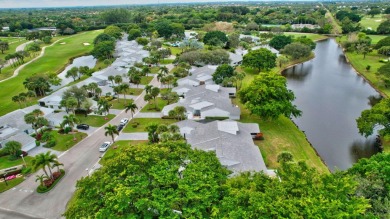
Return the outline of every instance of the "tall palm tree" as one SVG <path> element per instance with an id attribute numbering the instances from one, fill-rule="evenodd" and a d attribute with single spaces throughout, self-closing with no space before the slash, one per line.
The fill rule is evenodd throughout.
<path id="1" fill-rule="evenodd" d="M 108 76 L 108 80 L 113 84 L 111 85 L 114 85 L 115 77 L 113 75 L 109 75 L 111 76 Z"/>
<path id="2" fill-rule="evenodd" d="M 147 74 L 151 73 L 151 71 L 149 67 L 148 66 L 144 66 L 141 71 L 143 76 L 147 76 Z"/>
<path id="3" fill-rule="evenodd" d="M 37 155 L 36 155 L 32 162 L 32 167 L 33 165 L 34 170 L 36 170 L 40 168 L 43 170 L 47 177 L 53 179 L 51 168 L 51 164 L 57 161 L 57 155 L 53 154 L 51 154 L 51 151 L 49 151 L 45 153 L 41 153 Z M 46 167 L 48 168 L 50 175 L 47 173 L 46 168 Z"/>
<path id="4" fill-rule="evenodd" d="M 131 112 L 131 116 L 133 119 L 133 115 L 138 108 L 137 106 L 132 99 L 131 100 L 125 107 L 125 112 L 127 113 L 129 111 Z"/>
<path id="5" fill-rule="evenodd" d="M 60 172 L 60 168 L 58 167 L 63 166 L 64 166 L 64 164 L 59 162 L 57 159 L 53 164 L 52 167 L 53 168 L 57 167 L 57 172 Z"/>
<path id="6" fill-rule="evenodd" d="M 116 75 L 114 79 L 115 83 L 118 85 L 123 82 L 122 76 L 120 75 Z"/>
<path id="7" fill-rule="evenodd" d="M 109 136 L 107 135 L 111 136 L 112 140 L 113 143 L 114 141 L 114 139 L 115 135 L 119 135 L 119 133 L 116 126 L 114 126 L 110 124 L 107 124 L 109 125 L 105 127 L 105 136 Z"/>
<path id="8" fill-rule="evenodd" d="M 126 99 L 126 95 L 128 90 L 130 87 L 128 84 L 124 83 L 123 82 L 120 86 L 120 89 L 122 93 L 123 91 L 123 95 L 125 103 L 125 104 L 127 103 Z"/>
<path id="9" fill-rule="evenodd" d="M 43 174 L 41 175 L 36 175 L 36 177 L 35 182 L 39 181 L 41 186 L 44 186 L 43 182 L 46 178 L 47 179 L 49 178 Z"/>
<path id="10" fill-rule="evenodd" d="M 100 87 L 97 87 L 95 90 L 95 94 L 99 97 L 100 97 L 103 91 L 102 90 Z"/>
<path id="11" fill-rule="evenodd" d="M 116 97 L 117 95 L 117 101 L 120 102 L 119 99 L 119 93 L 121 93 L 121 86 L 116 86 L 113 88 L 113 92 L 114 90 Z"/>
<path id="12" fill-rule="evenodd" d="M 160 72 L 165 75 L 169 73 L 169 69 L 165 66 L 161 66 L 159 69 L 159 73 Z"/>

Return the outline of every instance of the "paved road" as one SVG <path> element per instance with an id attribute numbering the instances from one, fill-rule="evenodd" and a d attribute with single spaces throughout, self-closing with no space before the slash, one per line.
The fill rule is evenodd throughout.
<path id="1" fill-rule="evenodd" d="M 96 166 L 102 154 L 97 150 L 102 142 L 111 140 L 111 138 L 104 136 L 104 128 L 106 125 L 97 129 L 89 136 L 59 157 L 59 161 L 64 163 L 66 174 L 59 184 L 49 192 L 44 194 L 39 194 L 34 191 L 38 185 L 35 181 L 35 175 L 40 174 L 40 172 L 31 176 L 18 186 L 12 189 L 7 191 L 0 195 L 0 218 L 51 218 L 61 218 L 61 215 L 65 210 L 67 203 L 74 193 L 77 180 L 83 177 L 87 176 L 88 172 Z M 111 124 L 118 124 L 122 118 L 130 116 L 123 111 L 110 121 Z M 145 106 L 146 102 L 143 100 L 144 92 L 134 102 L 139 106 Z M 156 77 L 149 83 L 155 86 L 159 86 Z"/>

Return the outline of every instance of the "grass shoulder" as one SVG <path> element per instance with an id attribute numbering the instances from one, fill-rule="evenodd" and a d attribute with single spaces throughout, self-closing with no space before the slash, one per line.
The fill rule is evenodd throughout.
<path id="1" fill-rule="evenodd" d="M 156 109 L 156 105 L 153 100 L 149 102 L 146 106 L 142 108 L 141 112 L 161 112 L 162 109 L 167 105 L 167 101 L 162 99 L 161 97 L 157 97 L 156 99 L 157 103 L 157 107 Z"/>
<path id="2" fill-rule="evenodd" d="M 24 177 L 20 177 L 7 181 L 7 186 L 5 182 L 1 182 L 0 185 L 0 193 L 1 193 L 13 188 L 21 183 L 25 180 Z"/>
<path id="3" fill-rule="evenodd" d="M 81 141 L 86 137 L 87 137 L 87 134 L 82 132 L 77 132 L 73 134 L 72 133 L 66 134 L 61 134 L 56 130 L 52 130 L 51 133 L 56 142 L 56 145 L 53 147 L 51 149 L 59 151 L 65 151 L 69 149 Z"/>
<path id="4" fill-rule="evenodd" d="M 177 120 L 171 119 L 153 118 L 135 118 L 131 120 L 123 130 L 124 133 L 139 132 L 146 132 L 146 128 L 150 123 L 154 123 L 161 124 L 169 125 L 173 123 L 177 122 Z"/>
<path id="5" fill-rule="evenodd" d="M 21 158 L 14 160 L 8 159 L 11 157 L 8 155 L 6 156 L 4 156 L 0 157 L 0 170 L 3 169 L 4 169 L 19 165 L 23 165 L 24 163 L 22 159 Z M 31 166 L 31 163 L 33 159 L 33 157 L 29 156 L 25 156 L 24 159 L 26 163 L 27 166 Z"/>
<path id="6" fill-rule="evenodd" d="M 79 119 L 80 123 L 87 124 L 90 126 L 95 127 L 101 127 L 115 117 L 115 115 L 113 114 L 108 114 L 107 116 L 103 115 L 87 115 L 89 116 L 81 115 L 77 114 L 76 117 Z"/>

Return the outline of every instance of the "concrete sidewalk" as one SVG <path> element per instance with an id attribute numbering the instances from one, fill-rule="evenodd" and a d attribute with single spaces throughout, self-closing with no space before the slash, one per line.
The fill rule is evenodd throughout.
<path id="1" fill-rule="evenodd" d="M 148 140 L 148 133 L 146 132 L 136 132 L 134 133 L 120 133 L 120 134 L 116 140 Z"/>

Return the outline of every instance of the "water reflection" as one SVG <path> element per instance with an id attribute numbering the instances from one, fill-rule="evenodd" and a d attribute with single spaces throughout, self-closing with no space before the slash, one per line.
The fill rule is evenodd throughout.
<path id="1" fill-rule="evenodd" d="M 363 110 L 368 109 L 376 103 L 381 96 L 371 87 L 369 83 L 365 83 L 363 78 L 358 75 L 346 60 L 341 49 L 332 38 L 324 41 L 318 42 L 315 51 L 316 55 L 314 59 L 301 65 L 296 66 L 283 72 L 288 81 L 288 88 L 294 92 L 296 99 L 294 102 L 303 113 L 302 117 L 298 118 L 294 118 L 294 122 L 306 133 L 307 137 L 331 170 L 338 169 L 347 169 L 361 157 L 368 157 L 377 152 L 373 147 L 375 136 L 371 136 L 367 139 L 360 135 L 357 128 L 356 120 L 360 115 Z"/>
<path id="2" fill-rule="evenodd" d="M 372 107 L 378 103 L 383 97 L 380 95 L 372 95 L 368 97 L 369 102 L 367 103 Z"/>

